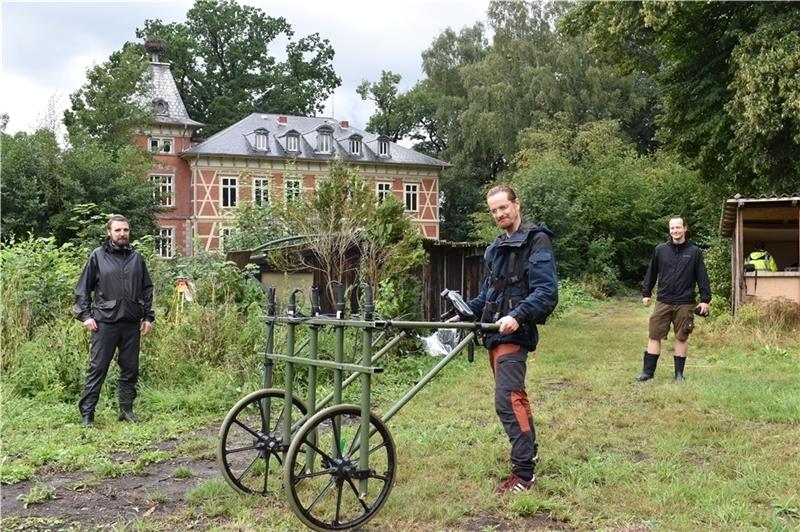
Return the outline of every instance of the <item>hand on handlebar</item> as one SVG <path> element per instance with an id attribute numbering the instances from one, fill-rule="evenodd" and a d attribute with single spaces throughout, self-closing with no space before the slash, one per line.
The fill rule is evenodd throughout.
<path id="1" fill-rule="evenodd" d="M 516 331 L 519 327 L 519 323 L 514 317 L 510 316 L 505 316 L 496 322 L 499 326 L 498 332 L 501 334 L 510 334 Z"/>

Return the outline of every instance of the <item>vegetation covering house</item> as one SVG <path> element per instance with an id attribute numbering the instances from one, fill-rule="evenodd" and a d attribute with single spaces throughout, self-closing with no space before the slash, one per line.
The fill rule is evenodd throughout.
<path id="1" fill-rule="evenodd" d="M 439 239 L 439 173 L 450 164 L 396 144 L 387 137 L 367 132 L 352 126 L 347 121 L 324 117 L 310 117 L 254 113 L 205 140 L 192 139 L 202 124 L 189 118 L 168 65 L 154 57 L 148 68 L 154 85 L 150 100 L 155 112 L 155 120 L 151 128 L 135 138 L 135 142 L 151 149 L 158 163 L 150 177 L 158 186 L 158 198 L 163 210 L 157 214 L 160 227 L 157 247 L 160 255 L 167 258 L 176 254 L 191 255 L 194 249 L 213 250 L 222 248 L 222 241 L 233 225 L 235 208 L 243 202 L 265 203 L 290 200 L 300 194 L 312 194 L 319 180 L 326 178 L 330 164 L 338 158 L 357 166 L 364 177 L 374 184 L 375 194 L 379 197 L 392 194 L 404 203 L 406 211 L 426 238 Z"/>
<path id="2" fill-rule="evenodd" d="M 782 297 L 800 304 L 800 194 L 795 194 L 777 197 L 745 198 L 738 195 L 724 201 L 720 227 L 721 235 L 731 238 L 732 294 L 732 309 L 735 314 L 741 305 L 751 299 L 767 300 Z M 744 262 L 749 253 L 756 250 L 756 243 L 763 243 L 763 248 L 772 255 L 777 263 L 778 271 L 745 271 Z"/>

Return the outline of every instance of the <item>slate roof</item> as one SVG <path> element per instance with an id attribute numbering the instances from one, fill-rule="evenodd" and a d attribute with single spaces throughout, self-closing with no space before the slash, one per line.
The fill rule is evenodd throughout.
<path id="1" fill-rule="evenodd" d="M 231 156 L 242 156 L 258 158 L 267 158 L 328 161 L 334 160 L 338 153 L 343 160 L 350 162 L 430 166 L 443 168 L 452 166 L 449 163 L 423 154 L 391 142 L 389 156 L 380 156 L 378 152 L 380 139 L 388 141 L 388 137 L 383 137 L 348 125 L 330 117 L 309 117 L 273 114 L 254 113 L 182 153 L 188 155 Z M 329 154 L 316 151 L 318 133 L 326 128 L 332 135 L 332 149 Z M 267 150 L 256 150 L 256 134 L 257 130 L 265 130 L 267 134 Z M 361 153 L 356 155 L 350 152 L 350 140 L 353 136 L 362 138 Z M 298 136 L 298 152 L 287 151 L 287 136 L 293 134 Z M 279 117 L 283 118 L 285 123 L 279 121 Z"/>
<path id="2" fill-rule="evenodd" d="M 190 118 L 177 88 L 168 63 L 150 62 L 148 66 L 148 72 L 152 78 L 152 90 L 144 99 L 146 104 L 155 106 L 155 119 L 156 123 L 196 126 L 204 125 Z"/>

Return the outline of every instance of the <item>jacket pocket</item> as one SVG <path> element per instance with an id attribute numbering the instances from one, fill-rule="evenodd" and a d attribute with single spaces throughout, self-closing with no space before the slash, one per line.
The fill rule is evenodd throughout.
<path id="1" fill-rule="evenodd" d="M 113 310 L 117 304 L 117 300 L 103 300 L 99 301 L 96 301 L 94 305 L 96 309 L 105 310 Z"/>

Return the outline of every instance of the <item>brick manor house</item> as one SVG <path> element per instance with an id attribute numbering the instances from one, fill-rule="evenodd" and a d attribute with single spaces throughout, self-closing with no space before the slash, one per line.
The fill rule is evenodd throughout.
<path id="1" fill-rule="evenodd" d="M 392 194 L 405 204 L 406 211 L 426 238 L 439 240 L 438 185 L 439 173 L 450 164 L 391 142 L 387 137 L 370 133 L 351 126 L 347 121 L 321 117 L 308 117 L 254 113 L 205 140 L 193 141 L 193 135 L 203 124 L 191 119 L 179 94 L 168 63 L 160 62 L 155 55 L 147 68 L 154 86 L 146 101 L 155 110 L 155 119 L 151 127 L 134 138 L 134 142 L 151 150 L 157 163 L 150 176 L 158 186 L 158 197 L 162 210 L 156 214 L 160 227 L 156 249 L 163 258 L 192 255 L 195 249 L 217 250 L 234 224 L 234 209 L 244 202 L 267 203 L 278 198 L 290 199 L 301 194 L 313 194 L 318 179 L 327 177 L 330 164 L 338 157 L 358 167 L 362 176 L 372 184 L 376 195 L 382 197 Z"/>

